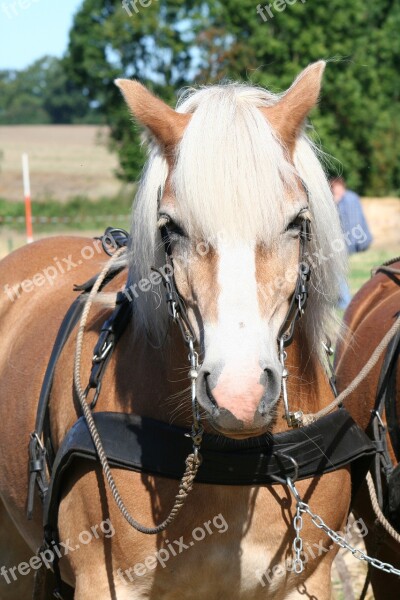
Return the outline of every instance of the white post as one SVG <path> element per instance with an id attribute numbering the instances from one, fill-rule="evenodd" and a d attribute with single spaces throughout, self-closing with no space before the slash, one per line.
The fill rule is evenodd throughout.
<path id="1" fill-rule="evenodd" d="M 33 242 L 32 220 L 31 201 L 30 177 L 29 172 L 29 163 L 28 156 L 25 152 L 22 156 L 23 184 L 24 191 L 25 209 L 26 233 L 27 244 Z"/>

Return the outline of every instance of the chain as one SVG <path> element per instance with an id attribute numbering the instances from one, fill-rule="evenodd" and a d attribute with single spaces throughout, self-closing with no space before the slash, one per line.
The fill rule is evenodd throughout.
<path id="1" fill-rule="evenodd" d="M 297 503 L 296 510 L 296 514 L 293 521 L 294 528 L 296 533 L 295 538 L 293 542 L 293 548 L 295 556 L 293 563 L 293 571 L 299 575 L 304 569 L 304 563 L 301 557 L 301 553 L 303 548 L 303 542 L 301 536 L 301 531 L 303 527 L 303 521 L 301 511 L 299 506 Z"/>
<path id="2" fill-rule="evenodd" d="M 287 484 L 296 501 L 296 514 L 293 520 L 293 524 L 296 534 L 293 544 L 293 548 L 295 552 L 294 569 L 295 573 L 301 573 L 304 569 L 304 562 L 299 554 L 303 544 L 298 542 L 300 535 L 300 531 L 302 527 L 302 522 L 299 522 L 299 516 L 304 513 L 309 515 L 313 524 L 319 529 L 323 530 L 333 542 L 342 548 L 349 550 L 354 557 L 359 560 L 367 563 L 373 567 L 385 572 L 400 576 L 400 570 L 395 568 L 391 564 L 383 562 L 375 558 L 369 556 L 361 550 L 353 546 L 342 536 L 329 527 L 320 516 L 312 512 L 308 504 L 302 501 L 300 496 L 292 480 L 288 477 Z"/>
<path id="3" fill-rule="evenodd" d="M 198 376 L 199 363 L 198 358 L 198 354 L 194 348 L 194 338 L 190 333 L 186 333 L 185 340 L 189 348 L 189 353 L 188 358 L 190 365 L 189 375 L 191 382 L 192 412 L 192 421 L 193 419 L 192 430 L 190 436 L 193 442 L 193 450 L 196 459 L 201 459 L 199 452 L 204 430 L 200 422 L 199 408 L 196 396 L 196 383 Z"/>

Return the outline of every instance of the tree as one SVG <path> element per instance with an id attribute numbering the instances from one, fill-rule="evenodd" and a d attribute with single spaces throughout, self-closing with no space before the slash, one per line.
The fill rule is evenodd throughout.
<path id="1" fill-rule="evenodd" d="M 329 169 L 332 174 L 341 169 L 351 185 L 365 193 L 380 195 L 400 192 L 399 161 L 400 152 L 399 119 L 400 78 L 400 3 L 396 0 L 377 0 L 371 4 L 360 0 L 331 0 L 327 3 L 298 1 L 294 4 L 283 4 L 283 12 L 278 12 L 272 3 L 272 18 L 263 8 L 263 16 L 259 14 L 252 0 L 226 0 L 214 6 L 214 27 L 220 30 L 220 39 L 230 36 L 229 49 L 223 48 L 219 53 L 213 55 L 215 78 L 223 76 L 251 80 L 255 83 L 280 91 L 288 86 L 296 74 L 310 62 L 322 58 L 329 60 L 325 74 L 321 102 L 311 118 L 324 150 L 340 161 L 329 164 Z"/>
<path id="2" fill-rule="evenodd" d="M 0 123 L 7 124 L 63 124 L 83 122 L 100 122 L 96 112 L 90 105 L 89 99 L 68 79 L 63 60 L 48 56 L 44 56 L 22 71 L 0 71 Z"/>
<path id="3" fill-rule="evenodd" d="M 281 0 L 266 4 L 272 15 L 260 4 L 258 9 L 253 0 L 155 0 L 145 8 L 136 3 L 139 13 L 127 14 L 119 0 L 85 0 L 75 19 L 71 34 L 67 61 L 72 79 L 91 99 L 96 101 L 111 127 L 112 146 L 119 152 L 121 177 L 131 180 L 137 176 L 143 161 L 138 135 L 130 121 L 112 80 L 117 77 L 136 77 L 148 85 L 164 99 L 173 104 L 176 90 L 187 84 L 219 81 L 225 77 L 253 82 L 278 92 L 286 89 L 300 70 L 310 62 L 323 58 L 328 59 L 321 103 L 311 116 L 316 132 L 310 132 L 326 151 L 339 160 L 328 165 L 331 173 L 343 171 L 350 185 L 365 193 L 381 195 L 400 191 L 400 175 L 398 161 L 400 155 L 399 116 L 400 80 L 400 0 L 376 0 L 372 4 L 359 0 L 331 0 L 327 3 L 302 0 L 289 4 Z"/>
<path id="4" fill-rule="evenodd" d="M 122 7 L 120 0 L 85 0 L 75 17 L 71 32 L 67 57 L 70 77 L 89 97 L 97 103 L 111 129 L 110 146 L 118 153 L 120 165 L 119 176 L 128 181 L 136 179 L 143 165 L 144 155 L 140 142 L 139 132 L 132 123 L 120 93 L 112 81 L 120 77 L 134 77 L 139 78 L 167 101 L 173 104 L 176 99 L 175 90 L 189 82 L 190 73 L 196 70 L 196 57 L 193 46 L 195 37 L 194 30 L 205 18 L 193 0 L 157 0 L 145 8 L 137 4 L 138 13 L 127 3 L 129 12 Z"/>

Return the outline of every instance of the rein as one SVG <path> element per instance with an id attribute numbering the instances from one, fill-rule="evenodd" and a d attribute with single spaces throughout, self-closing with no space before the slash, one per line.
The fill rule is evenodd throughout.
<path id="1" fill-rule="evenodd" d="M 80 375 L 81 367 L 81 359 L 84 331 L 91 306 L 98 291 L 112 266 L 126 249 L 120 247 L 105 265 L 90 293 L 80 320 L 76 343 L 76 348 L 74 370 L 74 381 L 75 387 L 83 413 L 107 481 L 114 499 L 122 515 L 133 528 L 143 534 L 157 534 L 165 530 L 174 520 L 184 505 L 187 497 L 192 489 L 194 480 L 201 462 L 199 454 L 199 446 L 201 442 L 201 432 L 196 425 L 197 421 L 194 420 L 192 437 L 193 443 L 193 451 L 186 459 L 186 466 L 173 507 L 165 520 L 155 527 L 146 527 L 137 522 L 131 515 L 121 497 L 111 471 L 107 457 L 94 420 L 91 408 L 87 400 L 87 394 L 82 388 Z M 189 347 L 193 352 L 193 345 L 188 338 Z"/>

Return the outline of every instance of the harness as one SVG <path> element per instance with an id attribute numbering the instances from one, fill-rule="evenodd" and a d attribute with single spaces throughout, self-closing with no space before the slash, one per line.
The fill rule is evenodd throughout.
<path id="1" fill-rule="evenodd" d="M 375 406 L 371 416 L 369 427 L 371 431 L 375 442 L 380 451 L 374 458 L 372 473 L 376 488 L 377 498 L 381 509 L 396 529 L 400 532 L 400 429 L 399 425 L 400 417 L 397 412 L 396 399 L 397 375 L 397 367 L 400 355 L 400 329 L 388 345 L 382 365 L 378 383 Z M 400 271 L 391 267 L 393 263 L 400 261 L 400 257 L 395 257 L 372 271 L 373 276 L 379 272 L 384 273 L 398 285 L 400 284 Z M 387 432 L 390 440 L 397 462 L 397 466 L 392 463 L 387 444 Z M 383 421 L 382 416 L 385 411 L 386 426 Z M 395 316 L 399 318 L 400 312 Z"/>
<path id="2" fill-rule="evenodd" d="M 195 393 L 195 382 L 197 375 L 197 355 L 194 349 L 195 337 L 186 312 L 185 304 L 176 287 L 174 278 L 160 271 L 166 292 L 166 300 L 170 316 L 180 327 L 185 342 L 188 346 L 191 365 L 193 420 L 192 430 L 172 426 L 158 421 L 120 413 L 93 413 L 93 419 L 110 466 L 173 479 L 181 479 L 191 444 L 197 456 L 201 447 L 201 462 L 196 472 L 196 481 L 203 484 L 222 485 L 260 485 L 281 484 L 324 474 L 348 465 L 352 466 L 353 494 L 364 478 L 373 457 L 384 452 L 381 444 L 371 441 L 343 407 L 311 424 L 300 428 L 302 412 L 292 413 L 289 409 L 286 387 L 287 371 L 285 366 L 286 348 L 292 341 L 296 322 L 302 316 L 307 302 L 310 267 L 302 261 L 305 245 L 310 236 L 309 223 L 305 221 L 300 232 L 301 248 L 299 274 L 287 314 L 278 336 L 280 358 L 284 369 L 282 391 L 286 418 L 291 430 L 281 433 L 243 441 L 227 439 L 203 432 L 198 415 Z M 58 541 L 57 526 L 59 505 L 64 474 L 76 460 L 97 461 L 98 455 L 85 418 L 81 417 L 67 434 L 56 456 L 52 448 L 48 412 L 48 406 L 54 374 L 58 359 L 67 340 L 80 318 L 86 297 L 97 279 L 93 279 L 74 289 L 83 292 L 73 303 L 64 318 L 56 339 L 46 372 L 40 396 L 35 429 L 30 439 L 30 478 L 28 500 L 28 518 L 32 517 L 35 483 L 44 506 L 44 526 L 45 548 Z M 115 310 L 103 325 L 93 355 L 92 370 L 85 394 L 94 389 L 94 396 L 90 406 L 91 412 L 95 409 L 105 371 L 117 343 L 129 322 L 132 312 L 132 299 L 128 293 L 118 292 Z M 173 269 L 171 245 L 165 223 L 160 229 L 165 248 L 166 261 Z M 127 234 L 119 230 L 115 246 L 119 248 L 127 245 Z M 105 286 L 122 269 L 116 269 L 107 276 L 101 287 Z M 61 580 L 56 561 L 53 566 L 60 588 Z M 105 235 L 112 238 L 114 229 L 108 228 Z M 109 247 L 103 238 L 103 247 L 111 255 Z"/>

